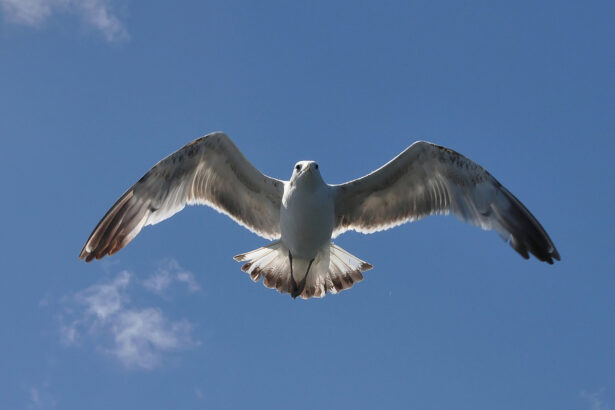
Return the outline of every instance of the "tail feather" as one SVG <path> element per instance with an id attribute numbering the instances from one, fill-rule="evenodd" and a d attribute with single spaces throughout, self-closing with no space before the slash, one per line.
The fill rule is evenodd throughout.
<path id="1" fill-rule="evenodd" d="M 309 265 L 309 271 L 304 288 L 299 296 L 304 299 L 308 299 L 312 297 L 323 297 L 328 293 L 337 293 L 350 288 L 356 283 L 363 280 L 362 272 L 371 269 L 372 265 L 359 259 L 338 246 L 331 243 L 326 245 L 319 251 L 311 265 L 309 260 L 293 258 L 292 263 L 294 281 L 298 283 L 304 278 Z M 291 293 L 291 269 L 288 248 L 279 240 L 266 246 L 234 257 L 235 261 L 246 262 L 242 267 L 243 271 L 249 274 L 252 280 L 257 282 L 263 277 L 263 283 L 266 287 L 276 289 L 282 293 Z"/>

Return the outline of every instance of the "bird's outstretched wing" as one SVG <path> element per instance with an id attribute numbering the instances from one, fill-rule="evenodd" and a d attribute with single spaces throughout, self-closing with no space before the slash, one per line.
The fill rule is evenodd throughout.
<path id="1" fill-rule="evenodd" d="M 387 229 L 406 222 L 417 220 L 429 215 L 452 213 L 459 219 L 487 230 L 494 229 L 524 258 L 529 258 L 529 252 L 535 255 L 539 260 L 553 263 L 553 259 L 560 260 L 559 254 L 545 230 L 525 206 L 483 168 L 457 152 L 431 143 L 419 141 L 413 144 L 390 162 L 368 175 L 341 185 L 334 185 L 336 193 L 336 218 L 334 236 L 349 229 L 365 233 Z"/>
<path id="2" fill-rule="evenodd" d="M 155 224 L 170 217 L 181 210 L 187 205 L 198 204 L 208 205 L 229 216 L 241 225 L 267 239 L 275 239 L 280 236 L 279 213 L 285 182 L 263 175 L 249 162 L 225 134 L 216 132 L 195 140 L 159 162 L 125 193 L 118 200 L 97 225 L 78 256 L 89 261 L 113 254 L 121 249 L 135 237 L 144 226 Z"/>

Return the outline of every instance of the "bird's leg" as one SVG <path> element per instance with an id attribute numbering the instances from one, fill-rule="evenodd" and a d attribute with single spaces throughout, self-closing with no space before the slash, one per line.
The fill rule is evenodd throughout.
<path id="1" fill-rule="evenodd" d="M 288 291 L 294 299 L 297 295 L 296 292 L 297 288 L 297 284 L 294 278 L 293 273 L 292 255 L 290 251 L 290 249 L 288 253 L 290 264 L 290 276 L 289 287 Z"/>
<path id="2" fill-rule="evenodd" d="M 295 294 L 291 295 L 295 298 L 300 295 L 303 291 L 306 285 L 307 276 L 308 276 L 311 266 L 314 260 L 313 258 L 309 263 L 308 266 L 306 273 L 304 277 L 300 282 Z"/>

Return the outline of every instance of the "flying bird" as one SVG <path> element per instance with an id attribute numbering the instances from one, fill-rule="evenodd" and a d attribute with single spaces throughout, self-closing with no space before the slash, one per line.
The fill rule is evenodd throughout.
<path id="1" fill-rule="evenodd" d="M 487 230 L 494 230 L 524 258 L 528 259 L 531 252 L 538 260 L 550 263 L 561 258 L 553 243 L 541 225 L 525 206 L 481 166 L 451 149 L 423 141 L 416 142 L 382 167 L 363 177 L 338 185 L 329 185 L 323 180 L 317 162 L 301 161 L 295 164 L 289 182 L 264 175 L 247 160 L 226 134 L 217 131 L 197 139 L 160 161 L 119 198 L 94 229 L 78 257 L 89 262 L 117 252 L 134 239 L 144 226 L 157 224 L 180 211 L 187 205 L 201 204 L 210 206 L 260 236 L 273 241 L 266 246 L 234 257 L 255 283 L 262 278 L 265 286 L 301 298 L 321 297 L 347 289 L 363 279 L 362 272 L 371 269 L 371 265 L 334 244 L 331 240 L 347 230 L 370 233 L 387 229 L 431 215 L 452 213 L 459 219 Z"/>

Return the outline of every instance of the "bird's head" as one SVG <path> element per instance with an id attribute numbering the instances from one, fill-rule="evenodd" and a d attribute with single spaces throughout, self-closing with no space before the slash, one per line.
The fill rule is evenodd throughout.
<path id="1" fill-rule="evenodd" d="M 324 182 L 320 174 L 319 168 L 318 164 L 314 161 L 300 161 L 295 164 L 292 175 L 290 180 L 291 184 L 295 185 L 300 184 L 311 184 L 322 183 Z"/>

